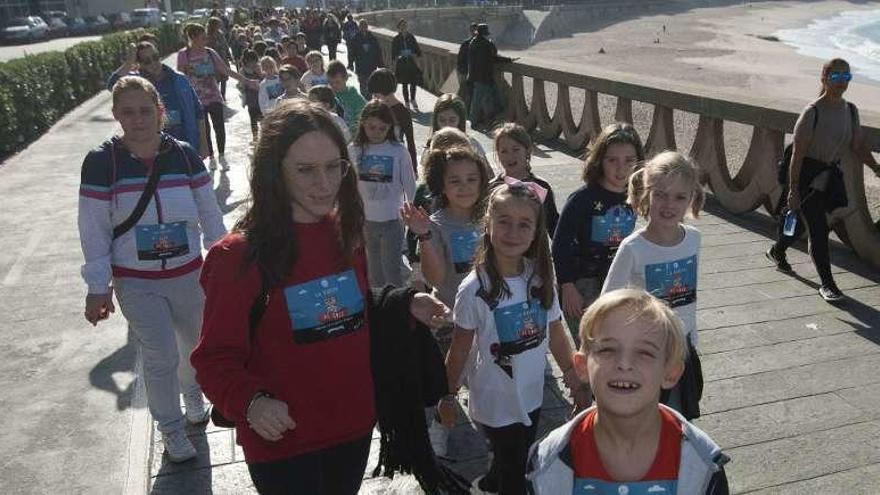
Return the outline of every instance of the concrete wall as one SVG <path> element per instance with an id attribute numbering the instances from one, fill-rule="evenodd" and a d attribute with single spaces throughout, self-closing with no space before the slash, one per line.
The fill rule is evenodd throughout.
<path id="1" fill-rule="evenodd" d="M 470 36 L 468 31 L 470 22 L 486 23 L 490 25 L 491 36 L 501 44 L 506 37 L 513 37 L 515 33 L 521 32 L 524 20 L 524 16 L 520 7 L 454 7 L 452 8 L 418 9 L 370 12 L 357 15 L 359 19 L 366 19 L 370 25 L 396 31 L 396 24 L 401 19 L 407 19 L 409 26 L 409 31 L 418 36 L 449 42 L 456 43 Z"/>

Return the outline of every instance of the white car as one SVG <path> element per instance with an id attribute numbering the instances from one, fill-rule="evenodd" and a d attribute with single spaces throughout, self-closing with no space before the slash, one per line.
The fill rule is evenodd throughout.
<path id="1" fill-rule="evenodd" d="M 37 16 L 29 16 L 27 17 L 14 17 L 4 22 L 0 28 L 0 39 L 5 42 L 32 42 L 38 40 L 42 40 L 48 38 L 49 27 L 43 19 Z"/>
<path id="2" fill-rule="evenodd" d="M 138 9 L 134 9 L 131 14 L 133 25 L 137 27 L 149 27 L 161 25 L 161 13 L 159 9 L 155 8 L 140 8 Z"/>

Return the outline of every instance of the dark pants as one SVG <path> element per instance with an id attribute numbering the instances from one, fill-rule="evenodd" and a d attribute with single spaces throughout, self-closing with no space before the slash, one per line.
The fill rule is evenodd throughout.
<path id="1" fill-rule="evenodd" d="M 221 155 L 225 153 L 225 144 L 226 140 L 225 129 L 225 125 L 223 111 L 223 104 L 220 102 L 215 102 L 205 106 L 205 123 L 207 143 L 209 153 L 213 156 L 213 148 L 211 140 L 211 123 L 213 123 L 214 132 L 216 140 L 218 153 Z"/>
<path id="2" fill-rule="evenodd" d="M 223 78 L 225 79 L 221 79 L 219 83 L 220 89 L 221 94 L 224 100 L 226 99 L 226 95 L 227 79 Z"/>
<path id="3" fill-rule="evenodd" d="M 795 232 L 793 236 L 785 236 L 783 232 L 785 215 L 781 216 L 777 229 L 777 241 L 773 249 L 780 256 L 784 255 L 786 249 L 799 239 L 806 229 L 808 233 L 809 252 L 823 285 L 833 285 L 834 281 L 831 273 L 828 238 L 830 230 L 826 215 L 826 208 L 827 196 L 825 192 L 810 190 L 801 193 L 801 209 L 798 216 Z"/>
<path id="4" fill-rule="evenodd" d="M 247 466 L 255 487 L 261 495 L 271 494 L 286 495 L 293 493 L 307 495 L 356 495 L 360 487 L 366 467 L 370 447 L 371 435 L 332 447 L 282 460 L 263 463 L 252 463 Z"/>
<path id="5" fill-rule="evenodd" d="M 497 492 L 501 495 L 524 495 L 526 491 L 526 482 L 525 477 L 527 460 L 529 449 L 534 442 L 540 415 L 540 407 L 530 413 L 531 427 L 520 423 L 498 428 L 494 428 L 483 425 L 483 429 L 490 442 L 493 456 L 489 471 L 485 477 L 487 488 L 497 488 Z"/>
<path id="6" fill-rule="evenodd" d="M 411 100 L 415 102 L 415 98 L 417 85 L 413 84 L 403 83 L 402 88 L 405 103 L 409 103 Z"/>
<path id="7" fill-rule="evenodd" d="M 329 43 L 327 44 L 329 60 L 336 60 L 337 52 L 337 48 L 338 44 L 336 43 Z"/>
<path id="8" fill-rule="evenodd" d="M 251 128 L 254 139 L 257 139 L 259 129 L 258 124 L 261 120 L 263 116 L 260 109 L 258 105 L 247 105 Z"/>
<path id="9" fill-rule="evenodd" d="M 372 100 L 372 96 L 368 89 L 368 81 L 370 74 L 366 74 L 364 75 L 358 74 L 359 89 L 363 97 L 368 101 Z"/>

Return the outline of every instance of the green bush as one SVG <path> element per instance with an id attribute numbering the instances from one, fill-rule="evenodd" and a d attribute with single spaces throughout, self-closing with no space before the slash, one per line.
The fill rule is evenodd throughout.
<path id="1" fill-rule="evenodd" d="M 107 77 L 121 64 L 128 46 L 145 30 L 138 30 L 109 34 L 96 41 L 80 43 L 62 52 L 46 52 L 0 63 L 0 159 L 20 150 L 40 136 L 64 115 L 84 101 L 105 89 Z M 160 54 L 168 54 L 181 48 L 183 39 L 176 25 L 165 25 L 147 30 L 158 37 Z"/>

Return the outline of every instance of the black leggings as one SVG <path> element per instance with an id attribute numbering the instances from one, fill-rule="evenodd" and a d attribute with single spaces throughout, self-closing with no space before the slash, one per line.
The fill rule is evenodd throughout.
<path id="1" fill-rule="evenodd" d="M 247 106 L 250 122 L 252 133 L 255 140 L 257 138 L 259 129 L 258 124 L 261 120 L 263 116 L 260 109 L 258 105 L 254 104 L 255 105 L 249 105 Z"/>
<path id="2" fill-rule="evenodd" d="M 485 477 L 490 487 L 497 486 L 497 492 L 501 495 L 524 495 L 526 491 L 526 469 L 529 450 L 535 439 L 540 413 L 540 407 L 530 413 L 531 426 L 526 426 L 521 423 L 495 428 L 483 425 L 483 429 L 490 442 L 493 456 L 489 471 Z"/>
<path id="3" fill-rule="evenodd" d="M 801 192 L 801 209 L 793 236 L 785 236 L 783 232 L 785 215 L 781 216 L 777 229 L 777 241 L 773 249 L 779 256 L 784 255 L 786 249 L 799 239 L 806 229 L 808 233 L 809 251 L 815 267 L 820 277 L 822 285 L 835 285 L 831 271 L 829 251 L 829 234 L 830 230 L 826 215 L 827 194 L 823 192 L 807 189 Z"/>
<path id="4" fill-rule="evenodd" d="M 306 494 L 357 495 L 365 472 L 370 447 L 371 435 L 362 438 L 324 449 L 281 460 L 262 463 L 248 463 L 248 469 L 255 487 L 261 495 L 272 494 L 284 495 L 296 493 Z"/>
<path id="5" fill-rule="evenodd" d="M 225 133 L 225 125 L 223 111 L 223 104 L 220 102 L 215 102 L 205 106 L 205 125 L 208 150 L 209 154 L 213 155 L 213 149 L 211 139 L 211 122 L 213 123 L 214 131 L 216 139 L 218 154 L 223 155 L 225 151 L 226 134 Z"/>
<path id="6" fill-rule="evenodd" d="M 329 43 L 327 44 L 329 60 L 336 60 L 337 56 L 337 48 L 338 44 L 336 43 Z"/>
<path id="7" fill-rule="evenodd" d="M 402 89 L 405 102 L 406 104 L 410 101 L 415 101 L 417 84 L 411 83 L 402 83 Z"/>

